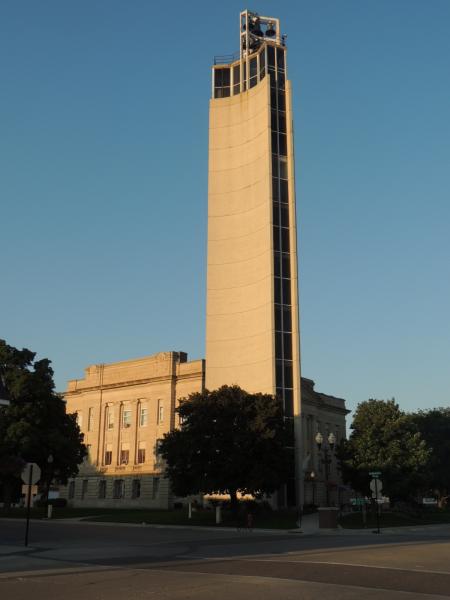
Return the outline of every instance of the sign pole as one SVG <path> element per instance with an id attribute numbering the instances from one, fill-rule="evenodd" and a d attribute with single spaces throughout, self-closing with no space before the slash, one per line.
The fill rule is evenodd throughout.
<path id="1" fill-rule="evenodd" d="M 380 524 L 379 511 L 378 492 L 378 480 L 379 479 L 375 478 L 375 493 L 376 499 L 375 497 L 376 503 L 376 507 L 377 527 L 377 533 L 380 534 Z"/>
<path id="2" fill-rule="evenodd" d="M 29 527 L 30 513 L 31 496 L 32 480 L 33 469 L 33 465 L 32 463 L 30 464 L 29 473 L 28 483 L 27 504 L 26 527 L 25 538 L 25 546 L 28 546 Z"/>

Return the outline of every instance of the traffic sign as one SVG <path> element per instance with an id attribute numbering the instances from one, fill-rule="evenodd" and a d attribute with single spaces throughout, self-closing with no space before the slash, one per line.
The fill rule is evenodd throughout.
<path id="1" fill-rule="evenodd" d="M 27 485 L 33 485 L 37 483 L 40 479 L 41 475 L 41 471 L 39 467 L 36 463 L 27 463 L 21 473 L 22 481 Z"/>
<path id="2" fill-rule="evenodd" d="M 374 472 L 369 472 L 369 475 L 374 478 L 379 478 L 381 476 L 381 472 L 379 471 L 372 471 Z"/>
<path id="3" fill-rule="evenodd" d="M 372 479 L 370 483 L 370 490 L 378 495 L 381 491 L 383 487 L 382 481 L 378 479 Z"/>

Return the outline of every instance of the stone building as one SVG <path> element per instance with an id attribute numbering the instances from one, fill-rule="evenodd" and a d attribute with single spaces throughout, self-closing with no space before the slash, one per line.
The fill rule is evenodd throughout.
<path id="1" fill-rule="evenodd" d="M 170 502 L 167 480 L 163 478 L 163 468 L 157 452 L 159 439 L 177 425 L 175 409 L 179 399 L 204 388 L 205 374 L 205 360 L 187 361 L 186 352 L 163 352 L 152 356 L 115 363 L 89 366 L 85 371 L 85 378 L 69 381 L 65 397 L 68 413 L 77 413 L 77 419 L 88 449 L 88 456 L 80 468 L 78 477 L 72 480 L 62 490 L 62 494 L 73 506 L 145 507 L 168 507 Z"/>
<path id="2" fill-rule="evenodd" d="M 179 425 L 175 411 L 180 399 L 205 388 L 205 360 L 188 361 L 184 352 L 166 352 L 147 357 L 109 364 L 93 365 L 86 368 L 84 378 L 69 381 L 65 396 L 68 412 L 75 413 L 88 450 L 88 456 L 80 468 L 79 473 L 60 493 L 73 506 L 100 507 L 169 508 L 174 500 L 164 475 L 164 467 L 158 455 L 158 441 L 164 434 Z M 308 474 L 315 468 L 318 476 L 315 482 L 315 501 L 324 501 L 323 474 L 314 441 L 316 431 L 334 432 L 338 440 L 345 434 L 345 408 L 343 400 L 315 392 L 312 380 L 302 379 L 305 469 Z M 313 500 L 311 484 L 305 481 L 305 501 L 310 504 Z"/>

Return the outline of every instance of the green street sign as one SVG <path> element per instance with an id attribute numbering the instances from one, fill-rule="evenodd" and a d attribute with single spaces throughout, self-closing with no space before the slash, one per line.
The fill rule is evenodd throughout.
<path id="1" fill-rule="evenodd" d="M 369 472 L 369 475 L 375 478 L 377 478 L 381 476 L 381 472 L 379 471 L 375 471 L 373 472 Z"/>

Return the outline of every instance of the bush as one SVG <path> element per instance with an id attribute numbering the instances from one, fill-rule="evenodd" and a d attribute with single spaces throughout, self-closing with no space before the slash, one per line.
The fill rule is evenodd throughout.
<path id="1" fill-rule="evenodd" d="M 35 507 L 40 508 L 44 508 L 48 506 L 49 505 L 53 506 L 55 508 L 65 508 L 67 505 L 67 499 L 63 498 L 54 498 L 49 500 L 41 499 L 37 500 L 34 504 Z"/>

